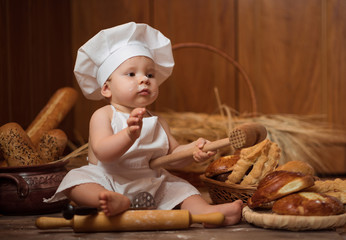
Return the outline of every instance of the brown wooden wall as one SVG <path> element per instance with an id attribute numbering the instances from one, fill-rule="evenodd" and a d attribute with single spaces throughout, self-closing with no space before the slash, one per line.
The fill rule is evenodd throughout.
<path id="1" fill-rule="evenodd" d="M 256 94 L 259 113 L 324 114 L 329 122 L 346 128 L 346 115 L 345 111 L 346 93 L 346 1 L 338 0 L 204 0 L 70 0 L 57 1 L 31 0 L 26 1 L 12 0 L 0 0 L 1 30 L 0 42 L 1 102 L 1 124 L 10 121 L 17 121 L 26 126 L 57 88 L 66 85 L 78 87 L 73 78 L 72 71 L 77 49 L 100 30 L 130 21 L 147 23 L 158 29 L 171 39 L 173 44 L 184 42 L 198 42 L 213 45 L 236 59 L 244 68 L 252 81 Z M 213 88 L 217 87 L 223 102 L 241 112 L 251 112 L 252 107 L 248 90 L 243 79 L 231 65 L 217 55 L 198 49 L 182 49 L 174 52 L 176 65 L 173 75 L 162 86 L 160 96 L 153 108 L 160 111 L 167 109 L 210 113 L 215 112 L 217 105 L 214 94 Z M 70 129 L 72 138 L 76 135 L 88 139 L 88 121 L 93 111 L 105 103 L 88 101 L 81 96 L 65 127 Z M 343 156 L 336 167 L 346 172 Z"/>
<path id="2" fill-rule="evenodd" d="M 10 122 L 17 122 L 25 129 L 39 112 L 57 89 L 66 86 L 72 86 L 73 80 L 73 60 L 71 56 L 70 13 L 70 0 L 53 1 L 39 0 L 0 0 L 0 103 L 0 125 Z M 62 128 L 68 132 L 72 133 L 73 114 L 69 114 L 66 119 L 62 124 Z M 70 133 L 70 137 L 74 137 Z"/>

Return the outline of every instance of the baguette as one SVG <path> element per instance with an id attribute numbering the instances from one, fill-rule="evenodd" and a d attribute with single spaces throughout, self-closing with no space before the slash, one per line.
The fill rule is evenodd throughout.
<path id="1" fill-rule="evenodd" d="M 7 162 L 8 166 L 12 167 L 13 166 L 21 166 L 36 165 L 44 163 L 40 157 L 29 137 L 20 125 L 16 123 L 7 123 L 0 128 L 0 151 L 4 158 Z"/>
<path id="2" fill-rule="evenodd" d="M 63 154 L 64 151 L 67 143 L 68 138 L 64 131 L 63 131 L 59 129 L 53 129 L 48 131 L 44 132 L 41 138 L 37 149 L 41 158 L 44 162 L 50 162 L 58 160 Z"/>
<path id="3" fill-rule="evenodd" d="M 64 88 L 58 89 L 45 106 L 36 117 L 26 130 L 27 134 L 30 138 L 35 147 L 37 146 L 44 132 L 57 128 L 57 127 L 65 117 L 70 110 L 76 102 L 78 95 L 77 91 L 69 86 Z"/>

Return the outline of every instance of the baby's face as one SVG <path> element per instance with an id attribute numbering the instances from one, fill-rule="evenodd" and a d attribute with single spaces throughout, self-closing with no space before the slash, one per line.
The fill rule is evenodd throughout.
<path id="1" fill-rule="evenodd" d="M 142 56 L 137 56 L 129 59 L 124 62 L 111 74 L 110 79 L 109 85 L 112 93 L 111 102 L 114 104 L 120 105 L 128 108 L 145 107 L 153 103 L 157 99 L 158 95 L 158 86 L 155 74 L 155 65 L 152 59 Z"/>

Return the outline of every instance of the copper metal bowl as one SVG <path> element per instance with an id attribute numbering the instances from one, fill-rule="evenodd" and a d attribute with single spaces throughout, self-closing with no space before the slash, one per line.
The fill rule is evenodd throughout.
<path id="1" fill-rule="evenodd" d="M 67 171 L 65 167 L 68 161 L 61 161 L 42 165 L 14 167 L 0 167 L 0 214 L 11 215 L 30 215 L 50 213 L 61 211 L 65 207 L 69 200 L 60 201 L 53 203 L 44 203 L 43 198 L 49 198 L 54 194 L 63 178 L 66 175 Z"/>

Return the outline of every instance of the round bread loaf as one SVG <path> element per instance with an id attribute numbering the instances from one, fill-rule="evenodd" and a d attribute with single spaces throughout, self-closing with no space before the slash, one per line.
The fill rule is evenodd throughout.
<path id="1" fill-rule="evenodd" d="M 306 175 L 315 175 L 315 172 L 313 167 L 309 164 L 305 162 L 297 160 L 292 160 L 294 161 L 289 161 L 282 165 L 276 168 L 276 170 L 280 171 L 281 170 L 293 172 L 298 172 L 302 173 Z"/>
<path id="2" fill-rule="evenodd" d="M 253 209 L 264 206 L 267 203 L 280 198 L 289 194 L 300 191 L 306 188 L 311 187 L 314 183 L 314 178 L 310 175 L 306 175 L 299 173 L 295 172 L 281 171 L 275 171 L 270 173 L 264 178 L 260 182 L 256 190 L 252 196 L 248 199 L 247 203 L 249 207 Z"/>
<path id="3" fill-rule="evenodd" d="M 337 198 L 320 193 L 310 192 L 301 192 L 297 193 L 291 194 L 280 199 L 275 202 L 271 210 L 275 213 L 285 215 L 313 216 L 327 216 L 340 214 L 344 212 L 343 205 Z"/>

